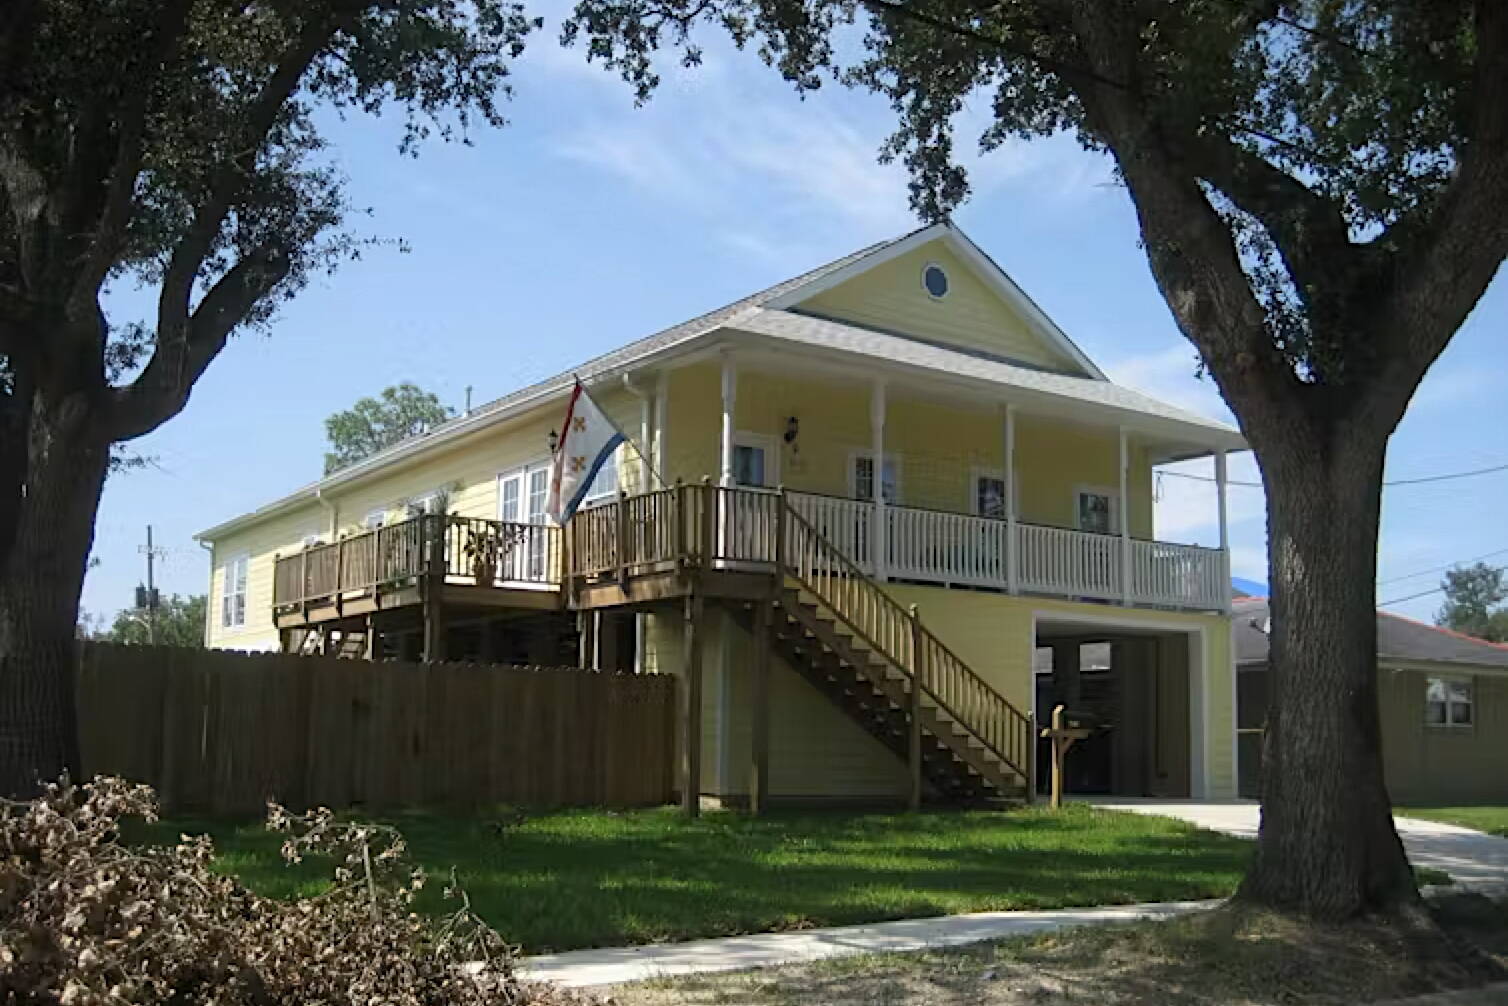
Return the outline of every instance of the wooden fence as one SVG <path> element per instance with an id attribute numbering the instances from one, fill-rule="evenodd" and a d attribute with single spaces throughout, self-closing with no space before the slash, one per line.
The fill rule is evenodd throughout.
<path id="1" fill-rule="evenodd" d="M 669 675 L 617 675 L 573 669 L 403 663 L 88 643 L 80 647 L 77 684 L 81 758 L 86 776 L 105 772 L 154 785 L 166 809 L 258 814 L 269 797 L 295 808 L 330 806 L 481 808 L 492 804 L 633 806 L 666 803 L 673 797 L 675 680 Z"/>

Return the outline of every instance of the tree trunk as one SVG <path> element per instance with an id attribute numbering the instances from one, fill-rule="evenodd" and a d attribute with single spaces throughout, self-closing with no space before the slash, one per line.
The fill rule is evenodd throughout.
<path id="1" fill-rule="evenodd" d="M 78 773 L 73 681 L 79 598 L 94 531 L 94 522 L 109 461 L 108 440 L 93 432 L 89 410 L 81 395 L 68 395 L 56 404 L 40 391 L 32 397 L 26 456 L 25 490 L 9 540 L 0 543 L 0 687 L 0 793 L 22 796 L 35 792 L 38 782 L 57 778 L 65 769 Z"/>
<path id="2" fill-rule="evenodd" d="M 1332 920 L 1372 912 L 1396 912 L 1418 903 L 1417 888 L 1393 823 L 1382 770 L 1377 680 L 1375 579 L 1381 475 L 1386 436 L 1341 428 L 1328 437 L 1315 437 L 1303 422 L 1291 422 L 1258 452 L 1267 490 L 1272 597 L 1269 665 L 1273 689 L 1263 750 L 1262 819 L 1254 862 L 1237 895 L 1240 900 Z"/>

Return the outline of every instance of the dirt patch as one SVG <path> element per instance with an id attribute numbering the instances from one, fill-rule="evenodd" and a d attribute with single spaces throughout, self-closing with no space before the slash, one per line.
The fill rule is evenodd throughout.
<path id="1" fill-rule="evenodd" d="M 1447 939 L 1423 941 L 1390 925 L 1363 922 L 1328 927 L 1275 915 L 1223 910 L 1164 922 L 1089 928 L 945 951 L 841 958 L 788 967 L 640 983 L 611 990 L 619 1006 L 709 1006 L 713 1004 L 862 1004 L 868 1006 L 1143 1006 L 1220 1003 L 1232 1006 L 1340 1006 L 1478 985 L 1508 977 L 1508 901 L 1493 902 L 1479 896 L 1460 895 L 1434 900 L 1432 910 Z"/>

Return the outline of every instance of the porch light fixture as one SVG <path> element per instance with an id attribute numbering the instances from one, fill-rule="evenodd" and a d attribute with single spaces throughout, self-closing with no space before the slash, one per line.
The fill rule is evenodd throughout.
<path id="1" fill-rule="evenodd" d="M 796 416 L 792 416 L 787 419 L 786 426 L 783 436 L 784 442 L 792 447 L 793 451 L 800 451 L 796 444 L 799 433 L 799 421 Z"/>
<path id="2" fill-rule="evenodd" d="M 558 452 L 559 442 L 558 430 L 552 429 L 548 435 L 548 443 L 549 451 L 552 456 Z"/>

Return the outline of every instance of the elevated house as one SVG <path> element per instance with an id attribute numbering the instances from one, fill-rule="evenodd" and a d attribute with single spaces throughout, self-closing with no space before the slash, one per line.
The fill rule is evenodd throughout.
<path id="1" fill-rule="evenodd" d="M 1085 786 L 1112 793 L 1222 797 L 1236 793 L 1234 687 L 1224 509 L 1224 454 L 1245 448 L 1238 431 L 1114 384 L 967 236 L 945 223 L 870 247 L 587 362 L 575 371 L 631 440 L 599 474 L 580 513 L 563 528 L 545 518 L 548 467 L 572 379 L 568 373 L 515 392 L 200 534 L 213 547 L 211 647 L 296 649 L 354 656 L 553 663 L 682 676 L 683 798 L 877 801 L 910 797 L 983 801 L 1029 797 L 1038 771 L 1035 719 L 1051 703 L 1092 706 L 1104 728 Z M 1220 540 L 1212 547 L 1153 540 L 1153 466 L 1211 455 L 1220 478 Z M 1082 674 L 1084 646 L 1104 656 Z"/>

